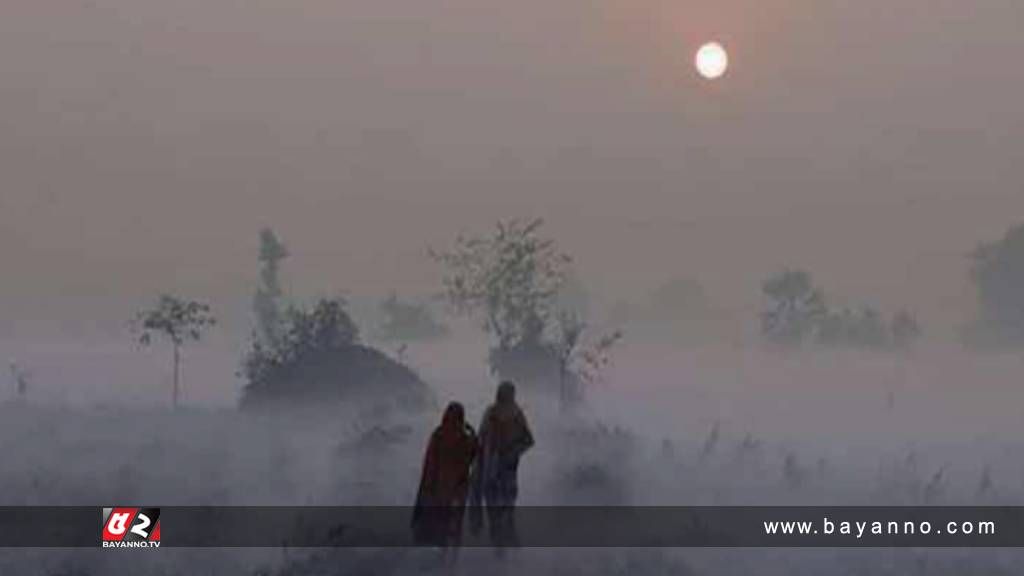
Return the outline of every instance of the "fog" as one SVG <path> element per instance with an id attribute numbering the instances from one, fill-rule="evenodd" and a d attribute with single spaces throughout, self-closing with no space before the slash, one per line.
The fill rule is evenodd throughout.
<path id="1" fill-rule="evenodd" d="M 526 504 L 1018 504 L 1024 490 L 1021 352 L 982 353 L 962 344 L 963 327 L 979 316 L 968 256 L 979 243 L 996 241 L 1024 215 L 1020 170 L 1024 157 L 1023 7 L 1013 0 L 824 2 L 807 0 L 518 2 L 499 5 L 461 0 L 387 3 L 374 1 L 100 0 L 55 3 L 7 0 L 0 25 L 0 358 L 14 360 L 29 382 L 26 398 L 0 387 L 0 505 L 412 504 L 426 440 L 445 401 L 460 399 L 476 422 L 495 390 L 478 324 L 454 318 L 452 339 L 404 346 L 373 341 L 375 305 L 391 291 L 427 301 L 440 292 L 442 271 L 427 249 L 449 246 L 458 233 L 485 234 L 498 219 L 543 217 L 545 233 L 570 255 L 599 328 L 623 326 L 625 337 L 579 412 L 565 418 L 543 394 L 522 399 L 539 441 L 523 463 L 521 501 Z M 381 414 L 359 404 L 305 423 L 237 411 L 244 380 L 237 374 L 254 325 L 250 305 L 257 278 L 257 231 L 271 225 L 290 248 L 282 275 L 290 303 L 343 295 L 370 343 L 419 372 L 437 403 L 422 413 Z M 517 574 L 1011 574 L 1019 572 L 1020 553 L 998 550 L 529 550 L 497 563 L 488 551 L 465 551 L 460 571 Z M 762 280 L 788 266 L 810 270 L 834 306 L 913 310 L 924 326 L 924 340 L 908 353 L 838 349 L 773 350 L 761 339 Z M 430 551 L 268 550 L 160 550 L 158 554 L 129 554 L 136 574 L 432 574 Z M 139 347 L 126 322 L 161 291 L 210 301 L 221 323 L 184 352 L 183 409 L 170 411 L 170 349 Z M 97 551 L 4 550 L 0 574 L 87 576 L 118 570 L 124 556 Z M 711 38 L 726 44 L 732 65 L 721 82 L 704 82 L 691 69 L 694 49 Z M 698 288 L 699 306 L 666 324 L 653 295 L 680 278 Z M 595 485 L 578 484 L 579 469 L 602 471 Z"/>
<path id="2" fill-rule="evenodd" d="M 911 357 L 845 351 L 780 354 L 752 348 L 665 347 L 649 342 L 624 345 L 604 381 L 590 391 L 586 407 L 567 418 L 547 396 L 525 395 L 521 401 L 535 428 L 539 446 L 524 459 L 520 480 L 522 504 L 755 505 L 1016 504 L 1024 489 L 1018 402 L 1021 355 L 977 355 L 949 349 L 924 349 Z M 91 389 L 104 394 L 76 403 L 49 398 L 43 383 L 28 404 L 3 404 L 4 465 L 0 469 L 0 503 L 7 505 L 101 505 L 111 502 L 157 503 L 161 505 L 408 505 L 413 501 L 426 437 L 439 418 L 439 408 L 420 413 L 387 413 L 357 404 L 314 420 L 244 414 L 231 407 L 202 406 L 190 392 L 216 383 L 194 378 L 186 381 L 186 409 L 167 411 L 166 380 L 161 394 L 115 394 L 95 377 Z M 521 550 L 500 562 L 487 550 L 465 550 L 458 573 L 498 570 L 503 573 L 676 574 L 904 574 L 1015 573 L 1022 559 L 1017 552 L 994 550 Z M 438 570 L 429 549 L 380 552 L 365 550 L 164 550 L 130 555 L 137 574 L 431 574 Z M 462 400 L 475 421 L 494 393 L 480 345 L 458 340 L 410 347 L 408 361 L 428 379 L 439 401 Z M 124 560 L 108 551 L 6 551 L 5 574 L 107 574 Z M 793 457 L 798 481 L 786 470 L 785 459 Z M 720 439 L 708 450 L 708 437 L 717 425 Z M 126 369 L 111 357 L 110 372 Z M 982 489 L 986 472 L 993 485 Z"/>
<path id="3" fill-rule="evenodd" d="M 303 253 L 294 276 L 303 290 L 375 294 L 387 289 L 430 290 L 437 273 L 423 257 L 426 247 L 509 216 L 544 216 L 581 265 L 586 281 L 610 298 L 652 290 L 665 276 L 666 261 L 701 277 L 730 308 L 754 307 L 757 281 L 784 264 L 809 267 L 845 294 L 893 305 L 910 302 L 933 322 L 952 327 L 970 313 L 962 257 L 976 243 L 1000 234 L 1024 208 L 1018 176 L 1023 147 L 1018 104 L 1024 96 L 1019 4 L 1008 0 L 972 4 L 928 1 L 851 3 L 772 0 L 765 2 L 521 2 L 499 8 L 458 0 L 416 3 L 344 2 L 174 2 L 107 0 L 55 4 L 13 0 L 0 27 L 0 173 L 0 249 L 6 278 L 0 301 L 5 327 L 46 332 L 104 322 L 161 289 L 191 290 L 228 307 L 250 284 L 253 231 L 269 223 Z M 696 79 L 690 60 L 695 46 L 715 36 L 732 50 L 732 70 L 722 82 L 708 85 Z"/>

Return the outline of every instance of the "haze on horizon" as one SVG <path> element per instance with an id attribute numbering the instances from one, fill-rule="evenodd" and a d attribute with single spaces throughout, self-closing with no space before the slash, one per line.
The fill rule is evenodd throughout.
<path id="1" fill-rule="evenodd" d="M 438 273 L 425 248 L 445 244 L 460 230 L 483 230 L 499 218 L 542 215 L 560 244 L 577 258 L 584 282 L 606 300 L 641 296 L 672 277 L 694 276 L 726 307 L 754 314 L 761 278 L 785 265 L 809 268 L 830 292 L 886 307 L 909 306 L 938 331 L 950 331 L 974 310 L 965 256 L 978 241 L 995 239 L 1024 214 L 1020 168 L 1024 163 L 1024 70 L 1017 61 L 1024 52 L 1024 7 L 1013 1 L 812 2 L 808 0 L 636 2 L 485 3 L 451 0 L 410 3 L 104 0 L 51 3 L 11 0 L 0 23 L 0 257 L 4 270 L 0 317 L 10 332 L 61 317 L 117 323 L 158 291 L 171 290 L 237 307 L 246 307 L 255 276 L 255 240 L 258 227 L 271 224 L 293 249 L 286 276 L 298 292 L 423 293 L 436 289 Z M 732 61 L 728 77 L 710 86 L 693 74 L 693 48 L 712 38 L 727 44 Z"/>
<path id="2" fill-rule="evenodd" d="M 863 0 L 529 0 L 495 3 L 466 0 L 6 0 L 0 18 L 0 363 L 17 360 L 0 380 L 0 505 L 395 505 L 415 502 L 424 449 L 447 401 L 458 400 L 475 424 L 494 398 L 496 379 L 514 379 L 538 442 L 521 469 L 522 505 L 1003 505 L 1024 502 L 1024 419 L 1020 418 L 1024 308 L 992 298 L 978 315 L 967 254 L 1024 219 L 1023 4 L 1018 0 Z M 601 316 L 585 328 L 573 367 L 564 356 L 570 323 L 556 340 L 524 335 L 507 348 L 466 319 L 445 318 L 453 337 L 407 343 L 408 333 L 377 339 L 356 308 L 396 292 L 405 299 L 439 291 L 443 274 L 426 249 L 450 247 L 459 231 L 487 234 L 498 219 L 535 217 L 574 260 L 599 317 L 627 302 L 622 343 Z M 902 550 L 523 550 L 509 572 L 544 574 L 886 575 L 1019 574 L 1024 557 L 1018 550 Z M 308 553 L 287 547 L 261 550 L 172 550 L 138 559 L 137 574 L 427 573 L 415 551 Z M 310 315 L 271 325 L 292 330 L 282 344 L 252 346 L 259 232 L 270 225 L 288 247 L 281 301 L 268 265 L 264 304 L 349 294 L 363 340 L 328 302 L 326 331 L 306 329 Z M 164 338 L 145 348 L 124 329 L 129 318 L 162 292 L 210 302 L 220 323 L 182 353 Z M 123 559 L 89 550 L 6 550 L 0 554 L 0 573 L 85 576 L 123 570 Z M 778 297 L 762 308 L 762 281 L 788 266 L 807 269 L 830 301 Z M 990 335 L 1018 337 L 1012 353 L 983 355 L 956 339 L 966 321 L 1012 319 Z M 729 73 L 711 84 L 694 73 L 694 51 L 706 41 L 721 41 L 729 53 Z M 502 358 L 547 369 L 548 389 L 494 369 Z M 598 353 L 595 379 L 576 385 L 582 401 L 569 403 L 566 367 L 582 378 L 587 352 Z M 464 556 L 465 573 L 494 573 L 489 551 Z M 797 310 L 760 332 L 761 311 Z M 428 396 L 418 410 L 397 409 L 410 390 Z M 724 317 L 751 335 L 749 342 L 718 326 Z M 861 303 L 877 306 L 880 316 L 843 312 Z M 535 321 L 537 308 L 523 307 L 511 316 Z M 261 412 L 243 399 L 272 397 Z"/>

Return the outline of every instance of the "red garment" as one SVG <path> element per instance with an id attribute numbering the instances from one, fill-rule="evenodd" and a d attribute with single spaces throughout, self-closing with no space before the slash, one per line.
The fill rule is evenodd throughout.
<path id="1" fill-rule="evenodd" d="M 477 453 L 478 445 L 474 431 L 465 423 L 461 405 L 448 407 L 442 423 L 431 436 L 426 452 L 413 520 L 413 528 L 417 540 L 421 542 L 444 545 L 457 543 L 461 535 L 464 512 L 470 481 L 470 470 Z"/>

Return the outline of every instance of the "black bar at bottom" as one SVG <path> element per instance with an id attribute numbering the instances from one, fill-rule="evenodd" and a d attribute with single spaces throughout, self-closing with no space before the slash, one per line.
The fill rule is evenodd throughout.
<path id="1" fill-rule="evenodd" d="M 518 507 L 514 513 L 520 544 L 525 547 L 1024 547 L 1024 507 Z M 410 528 L 411 507 L 165 507 L 160 510 L 161 547 L 396 547 L 415 546 Z M 0 547 L 101 547 L 102 507 L 0 507 Z M 480 536 L 465 535 L 463 546 L 488 546 L 486 524 Z"/>

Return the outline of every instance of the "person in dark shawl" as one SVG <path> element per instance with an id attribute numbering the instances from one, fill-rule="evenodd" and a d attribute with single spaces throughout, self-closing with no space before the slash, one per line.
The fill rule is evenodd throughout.
<path id="1" fill-rule="evenodd" d="M 413 535 L 417 543 L 442 547 L 446 549 L 457 546 L 461 543 L 462 525 L 470 483 L 471 467 L 478 452 L 478 442 L 473 429 L 466 424 L 464 408 L 460 403 L 452 402 L 447 406 L 441 423 L 431 435 L 425 456 L 412 522 Z"/>
<path id="2" fill-rule="evenodd" d="M 471 498 L 471 530 L 478 535 L 481 530 L 485 508 L 491 542 L 500 551 L 505 547 L 518 546 L 519 542 L 515 526 L 514 509 L 518 493 L 517 475 L 520 458 L 535 442 L 524 414 L 516 401 L 514 384 L 506 381 L 499 385 L 495 403 L 486 410 L 479 430 L 480 438 L 480 452 L 474 474 Z"/>

